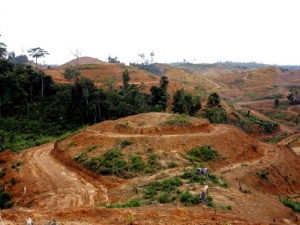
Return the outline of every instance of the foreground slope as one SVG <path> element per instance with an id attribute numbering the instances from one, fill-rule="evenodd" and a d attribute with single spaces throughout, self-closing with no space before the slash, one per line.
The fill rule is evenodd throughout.
<path id="1" fill-rule="evenodd" d="M 128 223 L 128 216 L 133 213 L 135 224 L 151 224 L 159 222 L 166 224 L 225 224 L 229 222 L 233 224 L 281 224 L 287 222 L 293 224 L 295 220 L 295 214 L 279 202 L 278 196 L 296 195 L 300 191 L 299 157 L 289 148 L 281 144 L 275 146 L 260 142 L 241 132 L 238 128 L 228 125 L 213 125 L 204 119 L 184 117 L 166 113 L 147 113 L 111 121 L 106 121 L 87 128 L 81 132 L 67 138 L 55 144 L 51 143 L 31 149 L 25 150 L 21 155 L 12 155 L 8 152 L 1 153 L 2 165 L 7 167 L 7 173 L 3 179 L 7 181 L 13 177 L 19 181 L 14 185 L 8 185 L 7 189 L 15 196 L 15 201 L 18 206 L 3 212 L 1 217 L 7 222 L 22 222 L 29 216 L 35 221 L 46 221 L 53 217 L 65 224 L 105 224 Z M 143 198 L 146 186 L 150 181 L 157 181 L 178 176 L 186 169 L 193 169 L 192 164 L 183 156 L 187 150 L 202 145 L 209 145 L 222 156 L 212 161 L 205 162 L 201 165 L 208 168 L 210 173 L 221 177 L 229 183 L 227 188 L 209 182 L 209 193 L 213 198 L 218 211 L 212 209 L 205 205 L 186 207 L 176 200 L 172 203 L 162 204 L 158 202 L 137 208 L 114 209 L 98 208 L 99 204 L 107 204 L 122 203 L 134 198 Z M 126 140 L 131 143 L 121 149 L 125 159 L 129 161 L 131 155 L 140 155 L 143 160 L 147 160 L 149 149 L 158 156 L 158 161 L 162 166 L 160 170 L 152 173 L 141 172 L 125 178 L 118 176 L 103 176 L 95 174 L 88 170 L 74 158 L 83 153 L 89 158 L 102 156 L 106 151 L 119 145 Z M 181 192 L 189 191 L 194 194 L 198 194 L 203 188 L 203 184 L 186 182 L 177 189 Z M 9 168 L 11 163 L 20 161 L 24 163 L 17 169 Z M 219 207 L 231 205 L 232 211 L 224 210 Z M 176 162 L 177 166 L 173 167 L 167 166 L 170 161 Z M 262 179 L 262 175 L 265 171 L 269 172 L 266 179 Z"/>

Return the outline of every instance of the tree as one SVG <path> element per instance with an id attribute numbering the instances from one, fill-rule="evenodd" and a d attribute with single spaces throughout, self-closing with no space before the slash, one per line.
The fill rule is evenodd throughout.
<path id="1" fill-rule="evenodd" d="M 29 50 L 28 49 L 29 56 L 30 56 L 36 59 L 36 70 L 37 68 L 37 59 L 41 57 L 45 57 L 45 55 L 49 55 L 49 53 L 45 50 L 39 47 L 35 47 L 37 48 L 33 48 Z M 40 74 L 42 86 L 42 99 L 44 96 L 44 80 L 43 73 L 44 72 L 40 71 Z"/>
<path id="2" fill-rule="evenodd" d="M 102 81 L 103 85 L 108 87 L 110 91 L 111 90 L 112 90 L 114 85 L 116 84 L 117 78 L 118 77 L 114 76 L 113 77 L 109 79 L 110 78 L 104 78 Z"/>
<path id="3" fill-rule="evenodd" d="M 144 53 L 141 53 L 137 55 L 141 57 L 141 63 L 143 64 L 144 63 L 145 55 Z"/>
<path id="4" fill-rule="evenodd" d="M 183 114 L 194 116 L 201 107 L 200 100 L 200 98 L 191 94 L 182 89 L 176 91 L 173 97 L 173 101 L 172 105 L 173 105 L 172 111 L 176 113 L 185 113 Z"/>
<path id="5" fill-rule="evenodd" d="M 127 69 L 126 68 L 123 72 L 122 79 L 123 77 L 123 89 L 125 93 L 128 88 L 130 79 L 129 73 Z"/>
<path id="6" fill-rule="evenodd" d="M 49 53 L 45 50 L 39 47 L 35 47 L 37 48 L 33 48 L 29 50 L 28 49 L 29 56 L 30 56 L 36 59 L 36 70 L 37 68 L 37 59 L 41 57 L 45 57 L 45 55 L 49 55 Z"/>
<path id="7" fill-rule="evenodd" d="M 279 99 L 277 97 L 274 101 L 275 108 L 278 108 L 279 106 Z"/>
<path id="8" fill-rule="evenodd" d="M 169 95 L 167 92 L 168 83 L 169 83 L 168 79 L 166 76 L 162 76 L 160 81 L 160 85 L 159 87 L 155 86 L 152 86 L 150 89 L 152 97 L 152 103 L 155 109 L 157 109 L 160 111 L 165 111 L 167 107 L 167 101 L 169 97 Z"/>
<path id="9" fill-rule="evenodd" d="M 16 56 L 14 51 L 10 52 L 8 54 L 8 61 L 9 61 L 14 64 L 16 65 L 18 64 L 22 64 L 28 62 L 28 57 L 25 55 L 20 55 Z"/>
<path id="10" fill-rule="evenodd" d="M 210 122 L 213 123 L 226 123 L 227 119 L 227 117 L 226 110 L 221 107 L 220 102 L 220 96 L 215 92 L 211 94 L 210 94 L 208 98 L 207 106 L 206 107 L 203 111 L 204 111 L 204 116 L 209 119 Z"/>
<path id="11" fill-rule="evenodd" d="M 154 57 L 155 55 L 153 51 L 150 53 L 151 61 L 152 64 L 154 61 Z"/>
<path id="12" fill-rule="evenodd" d="M 220 104 L 220 98 L 219 93 L 218 95 L 215 91 L 214 93 L 210 94 L 208 98 L 207 106 L 209 107 L 213 107 L 221 105 Z"/>
<path id="13" fill-rule="evenodd" d="M 73 52 L 72 50 L 71 52 L 74 57 L 76 57 L 76 62 L 75 60 L 77 71 L 79 74 L 80 72 L 80 66 L 79 59 L 81 55 L 81 50 L 79 49 L 77 49 Z"/>
<path id="14" fill-rule="evenodd" d="M 108 61 L 110 63 L 120 63 L 120 60 L 119 62 L 118 57 L 112 58 L 112 56 L 111 58 L 109 54 Z"/>
<path id="15" fill-rule="evenodd" d="M 80 71 L 76 70 L 78 69 L 72 66 L 69 66 L 65 68 L 63 73 L 62 73 L 63 75 L 66 79 L 74 81 L 74 79 L 78 78 L 79 74 L 80 76 Z"/>
<path id="16" fill-rule="evenodd" d="M 6 46 L 4 43 L 0 42 L 0 59 L 6 58 L 5 57 L 7 53 Z"/>

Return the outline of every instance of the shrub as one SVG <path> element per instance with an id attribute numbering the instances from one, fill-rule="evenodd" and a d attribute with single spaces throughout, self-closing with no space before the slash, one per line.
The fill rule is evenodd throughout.
<path id="1" fill-rule="evenodd" d="M 189 183 L 194 183 L 199 182 L 200 184 L 204 184 L 207 179 L 205 176 L 201 175 L 197 175 L 194 170 L 184 170 L 183 174 L 179 176 L 183 179 L 188 179 L 189 181 Z"/>
<path id="2" fill-rule="evenodd" d="M 5 172 L 5 168 L 1 168 L 0 171 L 0 178 L 4 177 L 6 173 Z"/>
<path id="3" fill-rule="evenodd" d="M 18 181 L 14 178 L 11 178 L 10 181 L 11 185 L 15 185 L 17 182 Z"/>
<path id="4" fill-rule="evenodd" d="M 168 164 L 168 168 L 173 168 L 178 167 L 178 165 L 175 161 L 172 161 L 168 162 L 167 166 Z"/>
<path id="5" fill-rule="evenodd" d="M 180 194 L 180 202 L 184 203 L 187 206 L 191 205 L 195 205 L 199 203 L 198 196 L 192 194 L 188 191 L 184 191 L 186 192 Z"/>
<path id="6" fill-rule="evenodd" d="M 176 186 L 177 187 L 182 185 L 182 182 L 180 178 L 178 177 L 174 177 L 176 178 L 170 178 L 163 181 L 162 180 L 161 186 L 163 191 L 169 193 L 174 190 L 176 190 Z"/>
<path id="7" fill-rule="evenodd" d="M 157 198 L 157 200 L 161 203 L 167 203 L 168 201 L 168 193 L 164 192 L 162 192 Z"/>
<path id="8" fill-rule="evenodd" d="M 208 161 L 213 160 L 220 155 L 218 153 L 217 151 L 212 149 L 210 145 L 202 145 L 204 146 L 200 146 L 197 148 L 193 148 L 189 150 L 187 150 L 187 154 L 191 157 L 190 160 L 192 161 L 196 161 L 200 162 L 204 161 L 204 162 Z"/>
<path id="9" fill-rule="evenodd" d="M 136 155 L 133 155 L 131 158 L 131 169 L 135 171 L 144 171 L 146 167 L 146 165 L 143 161 L 140 156 Z"/>
<path id="10" fill-rule="evenodd" d="M 121 147 L 122 148 L 123 148 L 127 146 L 132 144 L 132 142 L 128 140 L 124 140 L 120 143 Z"/>
<path id="11" fill-rule="evenodd" d="M 232 210 L 232 209 L 231 205 L 227 205 L 223 206 L 220 206 L 218 207 L 224 210 Z"/>
<path id="12" fill-rule="evenodd" d="M 0 193 L 0 208 L 2 208 L 6 207 L 6 203 L 10 201 L 11 201 L 11 196 L 8 192 L 4 191 Z"/>
<path id="13" fill-rule="evenodd" d="M 206 202 L 207 206 L 214 208 L 215 208 L 215 204 L 213 203 L 213 199 L 209 194 L 207 197 L 207 204 Z"/>
<path id="14" fill-rule="evenodd" d="M 257 175 L 263 180 L 268 181 L 269 180 L 268 176 L 270 172 L 269 171 L 265 171 L 263 172 L 257 172 Z"/>
<path id="15" fill-rule="evenodd" d="M 144 198 L 149 199 L 154 197 L 157 193 L 160 186 L 160 183 L 157 181 L 153 181 L 155 182 L 150 182 L 148 185 L 147 189 L 145 190 L 145 194 Z"/>

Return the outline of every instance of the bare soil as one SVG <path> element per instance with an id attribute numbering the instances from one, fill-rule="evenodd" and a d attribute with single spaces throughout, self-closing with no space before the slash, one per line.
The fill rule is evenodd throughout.
<path id="1" fill-rule="evenodd" d="M 7 163 L 0 164 L 7 167 L 6 182 L 13 177 L 18 181 L 15 185 L 6 184 L 6 190 L 13 194 L 17 206 L 12 209 L 2 210 L 2 218 L 5 224 L 23 224 L 27 217 L 32 218 L 36 224 L 43 224 L 53 218 L 63 224 L 129 224 L 129 215 L 134 215 L 134 224 L 225 224 L 229 222 L 233 224 L 295 224 L 296 215 L 278 201 L 279 196 L 294 195 L 298 194 L 300 189 L 300 182 L 292 183 L 300 180 L 299 168 L 299 157 L 290 149 L 283 144 L 271 145 L 257 141 L 231 125 L 213 125 L 202 119 L 192 118 L 192 125 L 161 125 L 173 117 L 173 114 L 157 113 L 147 113 L 112 121 L 107 121 L 93 126 L 56 144 L 50 143 L 30 149 L 25 150 L 19 155 L 12 154 L 8 151 L 1 153 L 1 159 Z M 225 158 L 204 164 L 210 172 L 223 177 L 229 184 L 228 189 L 213 185 L 209 187 L 209 193 L 217 205 L 228 205 L 232 206 L 232 211 L 219 209 L 216 211 L 204 205 L 185 207 L 181 203 L 149 206 L 125 209 L 108 209 L 99 207 L 100 203 L 116 203 L 123 202 L 136 195 L 132 190 L 134 184 L 138 187 L 139 193 L 143 193 L 144 184 L 152 180 L 173 176 L 181 173 L 186 162 L 179 155 L 187 149 L 208 143 Z M 179 163 L 179 168 L 166 169 L 153 175 L 144 174 L 130 179 L 124 179 L 112 176 L 102 176 L 91 173 L 73 160 L 74 156 L 93 145 L 98 147 L 89 154 L 96 156 L 100 155 L 123 139 L 130 140 L 134 143 L 121 150 L 126 154 L 138 153 L 142 154 L 150 147 L 159 155 L 162 163 L 173 160 Z M 181 191 L 188 190 L 196 194 L 202 190 L 203 185 L 197 184 L 193 186 L 184 184 Z M 256 172 L 270 171 L 269 181 L 262 180 Z M 11 162 L 20 162 L 24 162 L 18 169 L 11 168 Z M 121 128 L 119 124 L 127 123 L 127 128 Z M 247 190 L 251 193 L 245 193 L 241 190 Z"/>

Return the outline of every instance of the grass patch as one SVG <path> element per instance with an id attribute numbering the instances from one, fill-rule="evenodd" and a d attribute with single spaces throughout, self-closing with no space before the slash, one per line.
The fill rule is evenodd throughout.
<path id="1" fill-rule="evenodd" d="M 137 199 L 132 199 L 122 204 L 115 204 L 107 205 L 106 208 L 125 208 L 134 207 L 138 207 L 142 206 L 142 203 Z"/>
<path id="2" fill-rule="evenodd" d="M 124 140 L 120 142 L 120 147 L 123 148 L 127 146 L 132 144 L 133 142 L 128 140 Z"/>
<path id="3" fill-rule="evenodd" d="M 172 117 L 165 121 L 165 124 L 174 125 L 191 125 L 190 118 L 190 117 L 184 114 L 174 114 Z"/>
<path id="4" fill-rule="evenodd" d="M 291 135 L 289 134 L 284 134 L 286 135 L 282 135 L 277 137 L 276 138 L 267 140 L 268 143 L 275 144 L 281 141 Z"/>
<path id="5" fill-rule="evenodd" d="M 244 113 L 244 115 L 249 118 L 250 122 L 250 123 L 254 124 L 258 124 L 263 130 L 266 133 L 272 133 L 272 131 L 276 129 L 278 126 L 278 124 L 270 121 L 260 119 L 250 114 L 249 117 L 247 115 L 247 113 Z"/>
<path id="6" fill-rule="evenodd" d="M 178 165 L 175 161 L 171 161 L 167 163 L 168 168 L 173 168 L 178 167 Z"/>

